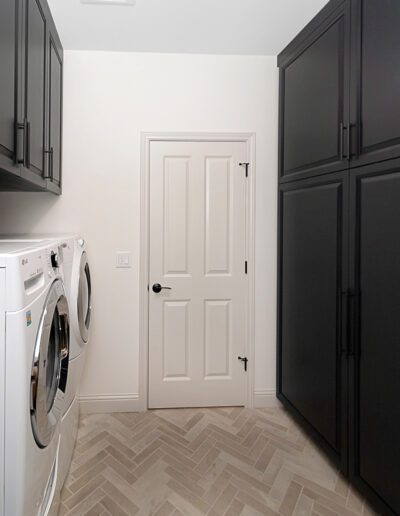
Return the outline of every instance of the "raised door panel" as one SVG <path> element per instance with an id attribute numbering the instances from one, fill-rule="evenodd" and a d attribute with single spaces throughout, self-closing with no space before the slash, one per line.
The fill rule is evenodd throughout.
<path id="1" fill-rule="evenodd" d="M 341 299 L 347 282 L 346 263 L 346 231 L 345 220 L 347 197 L 346 180 L 337 174 L 322 183 L 321 178 L 284 185 L 280 190 L 280 232 L 279 313 L 278 396 L 314 433 L 336 461 L 346 466 L 346 429 L 344 416 L 346 404 L 346 361 L 342 351 L 342 327 Z"/>
<path id="2" fill-rule="evenodd" d="M 19 3 L 15 0 L 2 0 L 0 11 L 0 114 L 0 154 L 9 159 L 11 164 L 14 160 L 15 154 L 15 128 L 17 85 L 17 56 L 18 48 L 17 44 L 18 12 Z"/>
<path id="3" fill-rule="evenodd" d="M 59 50 L 50 35 L 49 54 L 49 120 L 48 129 L 49 133 L 48 137 L 49 145 L 49 164 L 51 181 L 60 187 L 61 184 L 62 138 L 62 99 L 63 69 L 62 58 L 59 54 Z"/>
<path id="4" fill-rule="evenodd" d="M 280 90 L 280 175 L 282 180 L 291 180 L 346 169 L 348 164 L 345 158 L 346 153 L 348 109 L 350 19 L 348 2 L 344 2 L 335 12 L 321 22 L 319 27 L 298 44 L 288 56 L 280 57 L 278 61 L 281 69 Z"/>
<path id="5" fill-rule="evenodd" d="M 357 243 L 353 251 L 355 266 L 354 286 L 359 298 L 355 345 L 355 356 L 352 383 L 355 387 L 350 412 L 353 416 L 352 433 L 353 456 L 352 475 L 365 488 L 373 494 L 377 500 L 384 500 L 394 514 L 400 514 L 400 448 L 399 444 L 400 410 L 399 398 L 400 388 L 400 327 L 399 323 L 400 303 L 400 269 L 399 265 L 400 247 L 399 225 L 400 215 L 400 162 L 397 167 L 387 170 L 373 170 L 374 165 L 354 179 L 352 191 L 353 209 L 353 224 Z"/>
<path id="6" fill-rule="evenodd" d="M 25 45 L 25 108 L 26 118 L 28 122 L 27 149 L 27 167 L 36 173 L 41 176 L 45 176 L 45 161 L 44 157 L 45 143 L 45 108 L 46 78 L 45 71 L 46 39 L 46 19 L 39 0 L 26 0 L 26 8 L 25 12 L 26 20 Z"/>
<path id="7" fill-rule="evenodd" d="M 357 135 L 353 129 L 353 157 L 350 165 L 354 167 L 364 164 L 383 160 L 400 156 L 400 66 L 399 62 L 400 48 L 400 3 L 396 0 L 354 0 L 353 7 L 352 47 L 353 53 L 352 80 L 352 122 L 359 130 Z"/>

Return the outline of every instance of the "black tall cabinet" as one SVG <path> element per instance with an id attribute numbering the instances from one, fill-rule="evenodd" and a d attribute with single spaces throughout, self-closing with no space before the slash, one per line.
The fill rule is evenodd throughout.
<path id="1" fill-rule="evenodd" d="M 280 201 L 280 282 L 279 367 L 278 388 L 279 396 L 306 422 L 313 433 L 327 448 L 336 461 L 346 467 L 347 455 L 347 437 L 344 424 L 347 414 L 348 364 L 346 358 L 346 337 L 343 331 L 341 304 L 348 280 L 347 274 L 348 254 L 347 222 L 348 198 L 348 178 L 342 172 L 305 180 L 282 184 L 279 191 Z"/>
<path id="2" fill-rule="evenodd" d="M 344 142 L 349 103 L 350 7 L 347 1 L 330 10 L 328 15 L 317 25 L 312 27 L 312 37 L 301 38 L 279 56 L 281 96 L 280 105 L 281 116 L 279 157 L 280 161 L 280 179 L 285 180 L 292 180 L 320 174 L 343 170 L 345 163 Z"/>
<path id="3" fill-rule="evenodd" d="M 278 320 L 278 397 L 297 419 L 310 432 L 342 470 L 369 499 L 381 514 L 400 514 L 400 315 L 400 2 L 396 0 L 332 0 L 279 56 L 280 78 Z"/>

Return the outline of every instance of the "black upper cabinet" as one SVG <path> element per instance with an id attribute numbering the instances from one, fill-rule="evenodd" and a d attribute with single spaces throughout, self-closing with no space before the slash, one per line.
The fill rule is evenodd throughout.
<path id="1" fill-rule="evenodd" d="M 26 159 L 25 166 L 43 178 L 45 177 L 45 161 L 44 157 L 45 143 L 45 106 L 46 84 L 46 19 L 41 5 L 39 0 L 25 0 L 26 4 L 25 61 L 25 100 L 26 138 Z"/>
<path id="2" fill-rule="evenodd" d="M 62 74 L 63 52 L 46 0 L 5 0 L 0 6 L 0 175 L 0 190 L 24 190 L 61 192 L 61 131 L 62 109 Z"/>
<path id="3" fill-rule="evenodd" d="M 277 58 L 280 69 L 280 181 L 288 181 L 343 170 L 389 159 L 400 157 L 400 59 L 400 2 L 396 0 L 332 0 Z"/>
<path id="4" fill-rule="evenodd" d="M 399 444 L 400 412 L 399 396 L 400 390 L 400 326 L 399 322 L 400 306 L 400 239 L 398 229 L 400 217 L 400 159 L 359 168 L 351 179 L 351 226 L 352 242 L 351 261 L 354 265 L 352 276 L 352 288 L 356 294 L 357 318 L 354 351 L 355 356 L 351 370 L 352 397 L 350 413 L 352 417 L 351 446 L 351 474 L 355 482 L 377 502 L 385 500 L 381 514 L 400 514 L 400 448 Z"/>
<path id="5" fill-rule="evenodd" d="M 18 168 L 15 164 L 16 158 L 16 124 L 18 100 L 18 70 L 19 60 L 17 40 L 19 33 L 18 29 L 20 21 L 20 3 L 15 0 L 3 0 L 1 5 L 0 28 L 0 167 L 6 166 L 10 168 L 15 168 L 14 172 L 18 174 Z"/>
<path id="6" fill-rule="evenodd" d="M 320 16 L 321 20 L 316 29 L 313 25 L 301 33 L 291 45 L 285 49 L 279 57 L 280 76 L 280 178 L 297 179 L 313 175 L 343 170 L 348 167 L 345 157 L 344 143 L 349 102 L 349 60 L 350 38 L 350 4 L 346 2 L 335 2 L 323 10 Z"/>
<path id="7" fill-rule="evenodd" d="M 47 110 L 48 114 L 47 137 L 46 149 L 45 153 L 48 158 L 48 174 L 49 178 L 48 187 L 55 193 L 61 192 L 62 166 L 62 110 L 63 88 L 63 51 L 59 40 L 56 33 L 50 29 L 48 36 L 48 62 L 49 86 Z"/>
<path id="8" fill-rule="evenodd" d="M 335 461 L 347 468 L 347 429 L 346 420 L 347 372 L 345 332 L 342 332 L 342 303 L 346 302 L 345 296 L 347 283 L 347 200 L 348 192 L 347 179 L 342 172 L 330 176 L 281 185 L 280 193 L 280 217 L 279 240 L 280 253 L 279 272 L 278 368 L 278 396 L 291 411 L 303 421 L 325 447 Z"/>
<path id="9" fill-rule="evenodd" d="M 393 158 L 400 156 L 400 98 L 399 94 L 400 82 L 400 2 L 396 0 L 353 0 L 352 9 L 352 63 L 351 96 L 351 119 L 353 130 L 353 138 L 351 167 Z"/>

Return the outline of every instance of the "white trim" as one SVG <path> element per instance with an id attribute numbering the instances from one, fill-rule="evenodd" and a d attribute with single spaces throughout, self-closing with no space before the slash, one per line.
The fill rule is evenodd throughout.
<path id="1" fill-rule="evenodd" d="M 252 408 L 254 404 L 255 334 L 254 336 L 255 316 L 255 196 L 256 170 L 255 133 L 172 133 L 142 133 L 141 166 L 140 207 L 141 211 L 140 234 L 140 298 L 139 307 L 140 311 L 139 330 L 139 410 L 145 411 L 148 407 L 148 297 L 149 253 L 149 178 L 150 156 L 150 143 L 156 141 L 183 141 L 202 142 L 206 141 L 219 142 L 245 142 L 247 146 L 247 154 L 250 165 L 249 172 L 247 198 L 247 241 L 248 285 L 247 342 L 247 355 L 249 359 L 248 372 L 248 379 L 246 389 L 246 407 Z"/>
<path id="2" fill-rule="evenodd" d="M 263 390 L 258 390 L 254 391 L 254 408 L 262 408 L 275 407 L 279 406 L 279 401 L 276 397 L 276 389 L 265 389 Z"/>
<path id="3" fill-rule="evenodd" d="M 79 400 L 81 413 L 89 414 L 94 413 L 130 412 L 137 412 L 141 410 L 141 406 L 138 393 L 131 394 L 126 394 L 105 395 L 107 394 L 87 396 L 80 396 Z"/>

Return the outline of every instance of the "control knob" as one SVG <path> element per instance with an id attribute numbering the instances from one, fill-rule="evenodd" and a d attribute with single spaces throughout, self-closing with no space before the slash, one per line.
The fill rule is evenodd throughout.
<path id="1" fill-rule="evenodd" d="M 50 258 L 52 267 L 55 269 L 60 267 L 60 262 L 58 253 L 52 252 L 51 253 Z"/>

